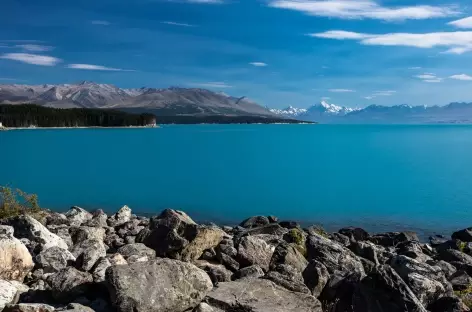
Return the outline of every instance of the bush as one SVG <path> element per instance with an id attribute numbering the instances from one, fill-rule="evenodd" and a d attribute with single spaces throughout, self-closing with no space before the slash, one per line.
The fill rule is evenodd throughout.
<path id="1" fill-rule="evenodd" d="M 13 189 L 9 187 L 0 186 L 0 219 L 12 217 L 20 215 L 27 214 L 37 218 L 41 217 L 43 215 L 43 211 L 40 207 L 38 203 L 38 198 L 36 194 L 28 194 L 19 189 Z"/>
<path id="2" fill-rule="evenodd" d="M 468 285 L 470 286 L 465 289 L 460 291 L 454 291 L 454 294 L 462 300 L 462 301 L 467 307 L 472 308 L 472 285 Z"/>

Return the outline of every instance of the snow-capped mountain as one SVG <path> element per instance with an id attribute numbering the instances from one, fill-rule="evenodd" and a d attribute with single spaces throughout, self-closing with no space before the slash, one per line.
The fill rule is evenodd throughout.
<path id="1" fill-rule="evenodd" d="M 275 116 L 270 111 L 244 97 L 238 98 L 222 93 L 213 92 L 208 90 L 195 88 L 179 88 L 175 87 L 159 89 L 154 88 L 122 89 L 110 84 L 100 84 L 88 81 L 75 84 L 43 85 L 0 85 L 0 103 L 13 104 L 30 103 L 59 108 L 72 108 L 76 107 L 91 108 L 111 108 L 129 111 L 144 112 L 150 112 L 162 115 L 240 115 L 249 116 L 253 115 L 264 116 Z"/>
<path id="2" fill-rule="evenodd" d="M 270 109 L 271 112 L 277 115 L 280 115 L 286 117 L 292 118 L 297 117 L 306 113 L 308 109 L 296 108 L 292 106 L 290 106 L 284 109 Z"/>

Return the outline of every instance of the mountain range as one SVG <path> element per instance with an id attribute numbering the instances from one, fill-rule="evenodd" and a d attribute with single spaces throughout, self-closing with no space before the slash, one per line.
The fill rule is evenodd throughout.
<path id="1" fill-rule="evenodd" d="M 233 116 L 264 116 L 277 117 L 267 109 L 251 101 L 245 97 L 238 98 L 204 89 L 194 88 L 181 88 L 175 87 L 159 89 L 154 88 L 124 89 L 108 84 L 99 84 L 92 82 L 85 81 L 77 84 L 41 85 L 0 85 L 0 104 L 12 104 L 31 103 L 54 108 L 88 108 L 115 109 L 133 112 L 145 112 L 168 116 L 184 115 L 201 116 L 212 116 L 216 115 Z"/>
<path id="2" fill-rule="evenodd" d="M 453 103 L 443 106 L 412 106 L 403 104 L 391 106 L 371 105 L 361 109 L 350 108 L 333 104 L 323 101 L 306 109 L 290 106 L 285 109 L 270 109 L 259 105 L 244 97 L 234 97 L 223 93 L 197 88 L 187 88 L 173 87 L 160 89 L 156 88 L 123 89 L 110 84 L 100 84 L 87 81 L 75 84 L 58 84 L 30 85 L 8 84 L 0 85 L 0 104 L 17 104 L 28 103 L 57 108 L 89 108 L 112 109 L 135 113 L 152 113 L 158 116 L 191 116 L 195 117 L 216 116 L 252 117 L 294 119 L 298 120 L 325 123 L 472 123 L 472 103 Z"/>
<path id="3" fill-rule="evenodd" d="M 290 106 L 285 109 L 271 109 L 272 113 L 289 118 L 293 118 L 304 121 L 316 121 L 322 123 L 406 123 L 414 124 L 437 123 L 472 123 L 472 103 L 460 103 L 456 102 L 443 106 L 412 106 L 404 104 L 391 106 L 371 105 L 361 109 L 356 109 L 330 104 L 325 101 L 321 102 L 306 109 L 301 109 Z"/>

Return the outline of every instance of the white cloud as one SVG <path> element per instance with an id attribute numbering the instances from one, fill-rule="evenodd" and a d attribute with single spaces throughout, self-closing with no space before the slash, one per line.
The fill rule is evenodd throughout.
<path id="1" fill-rule="evenodd" d="M 373 92 L 373 93 L 374 98 L 376 96 L 391 96 L 395 94 L 397 92 L 393 90 L 387 90 L 385 91 L 377 91 Z"/>
<path id="2" fill-rule="evenodd" d="M 223 82 L 208 82 L 206 83 L 190 83 L 190 85 L 192 85 L 207 88 L 231 88 L 232 86 L 227 84 Z"/>
<path id="3" fill-rule="evenodd" d="M 347 89 L 330 89 L 327 91 L 337 93 L 344 93 L 355 92 L 355 90 Z"/>
<path id="4" fill-rule="evenodd" d="M 258 67 L 263 67 L 268 66 L 268 64 L 261 62 L 252 62 L 248 64 Z"/>
<path id="5" fill-rule="evenodd" d="M 375 98 L 375 96 L 365 96 L 367 97 L 363 97 L 368 100 L 373 100 L 371 99 Z"/>
<path id="6" fill-rule="evenodd" d="M 429 79 L 423 80 L 424 82 L 431 83 L 437 83 L 442 82 L 443 79 L 441 78 L 436 78 L 434 79 Z"/>
<path id="7" fill-rule="evenodd" d="M 428 73 L 424 73 L 426 74 L 417 75 L 414 77 L 421 79 L 435 79 L 437 78 L 436 75 Z"/>
<path id="8" fill-rule="evenodd" d="M 27 51 L 36 52 L 43 52 L 52 50 L 55 47 L 41 45 L 31 44 L 20 44 L 22 45 L 17 45 L 14 47 L 20 48 Z"/>
<path id="9" fill-rule="evenodd" d="M 0 56 L 0 58 L 12 60 L 30 64 L 38 65 L 43 66 L 54 66 L 58 63 L 62 61 L 61 59 L 49 56 L 24 53 L 7 53 Z"/>
<path id="10" fill-rule="evenodd" d="M 461 19 L 447 23 L 450 25 L 452 25 L 458 28 L 472 29 L 472 16 L 470 17 L 469 17 Z"/>
<path id="11" fill-rule="evenodd" d="M 310 36 L 320 38 L 326 38 L 340 40 L 344 40 L 348 39 L 357 40 L 362 44 L 367 45 L 394 46 L 402 46 L 422 48 L 445 47 L 449 49 L 443 53 L 461 54 L 472 50 L 472 31 L 443 32 L 429 33 L 398 33 L 376 34 L 369 34 L 335 30 L 321 33 L 308 34 Z"/>
<path id="12" fill-rule="evenodd" d="M 192 3 L 209 4 L 220 4 L 224 2 L 223 0 L 187 0 L 187 2 Z"/>
<path id="13" fill-rule="evenodd" d="M 329 100 L 332 98 L 328 97 L 321 97 L 322 100 Z"/>
<path id="14" fill-rule="evenodd" d="M 111 23 L 107 21 L 101 20 L 94 20 L 90 22 L 95 25 L 109 26 Z"/>
<path id="15" fill-rule="evenodd" d="M 470 76 L 466 74 L 456 74 L 458 75 L 453 75 L 449 77 L 451 79 L 467 81 L 472 81 L 472 76 Z"/>
<path id="16" fill-rule="evenodd" d="M 332 17 L 344 19 L 377 19 L 390 21 L 412 19 L 425 19 L 452 16 L 460 14 L 454 7 L 422 5 L 394 7 L 385 7 L 372 0 L 273 0 L 269 2 L 269 7 L 299 11 L 310 15 L 328 17 Z"/>
<path id="17" fill-rule="evenodd" d="M 90 70 L 109 71 L 135 71 L 133 70 L 126 70 L 124 69 L 107 67 L 99 65 L 85 64 L 69 64 L 65 67 L 72 69 Z"/>
<path id="18" fill-rule="evenodd" d="M 191 27 L 195 27 L 195 25 L 184 23 L 175 22 L 171 21 L 163 21 L 160 23 L 174 26 Z"/>
<path id="19" fill-rule="evenodd" d="M 410 67 L 407 69 L 414 70 L 418 70 L 423 68 L 421 67 Z"/>

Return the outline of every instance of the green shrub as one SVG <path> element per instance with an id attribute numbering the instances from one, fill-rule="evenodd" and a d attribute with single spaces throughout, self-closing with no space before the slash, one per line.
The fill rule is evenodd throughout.
<path id="1" fill-rule="evenodd" d="M 472 308 L 472 285 L 469 285 L 466 289 L 459 291 L 454 291 L 454 294 L 462 300 L 462 301 L 467 307 Z"/>
<path id="2" fill-rule="evenodd" d="M 467 248 L 467 243 L 465 242 L 458 241 L 457 244 L 458 249 L 462 252 L 465 252 L 466 246 Z"/>
<path id="3" fill-rule="evenodd" d="M 45 213 L 40 207 L 38 203 L 38 198 L 36 194 L 28 194 L 19 189 L 13 189 L 9 187 L 4 186 L 0 186 L 0 219 L 17 216 L 23 214 L 27 214 L 37 218 L 41 217 Z"/>
<path id="4" fill-rule="evenodd" d="M 295 228 L 292 229 L 291 228 L 287 234 L 288 239 L 290 243 L 294 243 L 298 245 L 304 245 L 305 239 L 302 233 L 299 229 Z"/>

